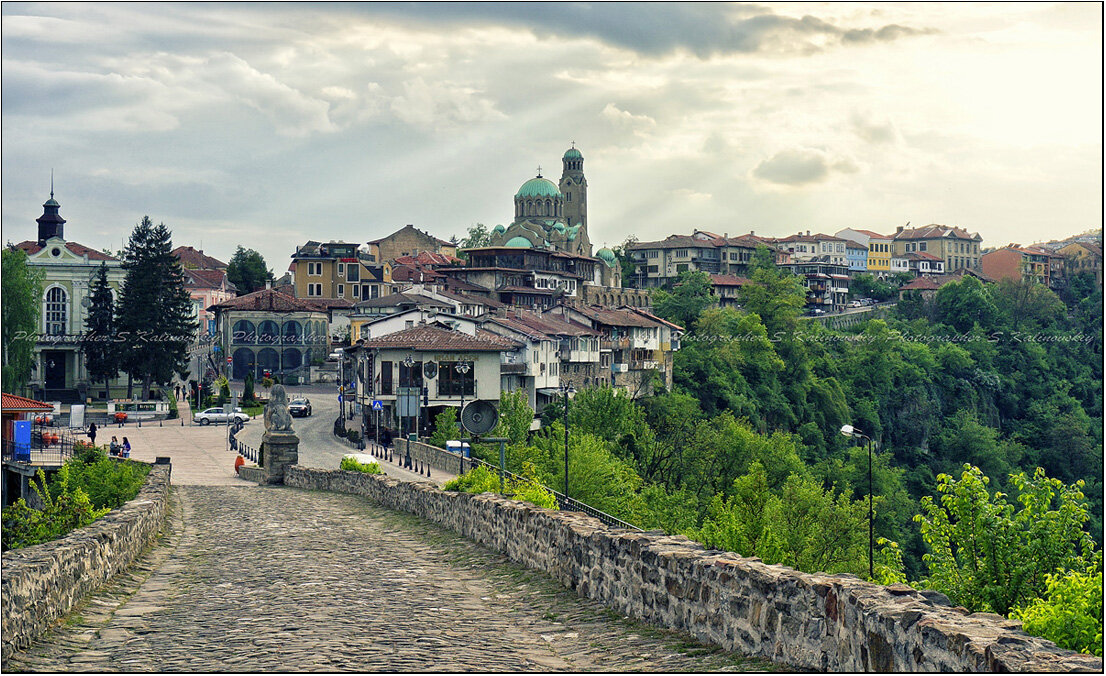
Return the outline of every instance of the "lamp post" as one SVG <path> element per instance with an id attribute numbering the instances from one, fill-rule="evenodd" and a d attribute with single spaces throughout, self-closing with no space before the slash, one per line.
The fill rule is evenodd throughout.
<path id="1" fill-rule="evenodd" d="M 408 368 L 408 384 L 403 397 L 408 404 L 410 399 L 409 395 L 413 380 L 413 369 L 414 361 L 412 355 L 408 355 L 401 363 Z M 406 434 L 403 434 L 404 427 L 403 420 L 409 416 L 401 416 L 401 434 L 404 438 L 406 453 L 404 463 L 404 468 L 409 468 L 411 465 L 410 442 Z M 407 424 L 409 434 L 409 421 Z"/>
<path id="2" fill-rule="evenodd" d="M 568 405 L 569 395 L 575 392 L 570 380 L 564 385 L 560 387 L 563 395 L 564 409 L 564 425 L 565 429 L 564 452 L 564 493 L 566 500 L 569 496 L 568 494 L 569 484 L 569 470 L 568 466 L 569 460 L 569 434 Z"/>
<path id="3" fill-rule="evenodd" d="M 460 381 L 460 393 L 461 399 L 460 406 L 461 412 L 463 412 L 464 406 L 464 394 L 465 396 L 464 376 L 472 369 L 468 362 L 464 361 L 458 361 L 454 367 L 455 371 L 461 376 Z M 460 421 L 460 412 L 457 419 Z"/>
<path id="4" fill-rule="evenodd" d="M 872 439 L 851 425 L 845 423 L 840 430 L 841 434 L 847 437 L 867 439 L 868 461 L 868 474 L 869 484 L 868 488 L 869 524 L 869 578 L 874 580 L 874 536 L 873 513 L 873 497 L 872 493 L 873 489 L 872 468 Z"/>

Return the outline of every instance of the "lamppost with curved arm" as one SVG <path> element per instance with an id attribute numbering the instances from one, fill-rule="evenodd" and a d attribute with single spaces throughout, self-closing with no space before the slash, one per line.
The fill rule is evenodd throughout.
<path id="1" fill-rule="evenodd" d="M 868 518 L 869 522 L 869 578 L 874 580 L 874 537 L 873 514 L 873 490 L 872 467 L 872 439 L 850 424 L 846 424 L 841 427 L 840 432 L 843 436 L 854 438 L 861 438 L 867 440 L 868 459 L 868 477 L 869 481 L 868 492 L 869 514 Z"/>
<path id="2" fill-rule="evenodd" d="M 464 378 L 471 369 L 470 364 L 466 361 L 460 361 L 455 363 L 454 370 L 461 376 L 460 381 L 460 394 L 461 398 L 460 405 L 460 411 L 458 415 L 458 419 L 460 422 L 460 413 L 463 413 L 464 405 L 464 397 L 465 393 Z"/>
<path id="3" fill-rule="evenodd" d="M 414 381 L 413 374 L 414 359 L 412 355 L 408 355 L 401 363 L 407 367 L 408 381 L 406 392 L 410 392 L 411 383 Z M 401 416 L 401 434 L 405 441 L 406 454 L 405 461 L 405 467 L 411 467 L 410 441 L 404 433 L 404 419 L 408 416 Z M 404 397 L 409 400 L 409 395 Z"/>

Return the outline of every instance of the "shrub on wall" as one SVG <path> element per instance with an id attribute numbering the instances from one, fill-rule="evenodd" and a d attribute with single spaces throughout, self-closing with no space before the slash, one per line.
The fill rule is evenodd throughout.
<path id="1" fill-rule="evenodd" d="M 71 481 L 69 463 L 60 468 L 48 489 L 44 470 L 38 470 L 38 485 L 32 480 L 30 484 L 42 503 L 43 509 L 35 509 L 28 506 L 23 498 L 2 511 L 2 530 L 0 534 L 0 544 L 4 551 L 25 547 L 54 540 L 77 528 L 88 525 L 108 512 L 108 508 L 95 508 L 86 492 Z"/>
<path id="2" fill-rule="evenodd" d="M 1101 657 L 1103 653 L 1103 576 L 1101 564 L 1089 566 L 1085 571 L 1071 571 L 1064 574 L 1053 574 L 1048 576 L 1046 586 L 1046 596 L 1035 600 L 1025 607 L 1015 609 L 1010 616 L 1023 621 L 1023 628 L 1027 633 L 1051 640 L 1061 647 Z"/>
<path id="3" fill-rule="evenodd" d="M 558 509 L 555 496 L 536 480 L 533 464 L 526 462 L 523 466 L 523 476 L 505 480 L 503 494 L 548 509 Z M 479 465 L 471 470 L 445 483 L 442 489 L 447 490 L 472 493 L 500 493 L 500 482 L 498 473 L 484 465 Z"/>
<path id="4" fill-rule="evenodd" d="M 113 461 L 108 458 L 102 447 L 84 447 L 74 458 L 67 462 L 71 483 L 86 493 L 96 509 L 114 509 L 120 507 L 137 495 L 150 469 L 149 465 L 127 461 Z M 58 496 L 62 490 L 55 481 L 50 483 L 49 488 L 52 495 Z"/>
<path id="5" fill-rule="evenodd" d="M 347 471 L 355 471 L 370 474 L 381 474 L 383 473 L 378 463 L 373 462 L 367 463 L 361 463 L 353 458 L 348 457 L 344 457 L 340 464 L 340 469 Z"/>

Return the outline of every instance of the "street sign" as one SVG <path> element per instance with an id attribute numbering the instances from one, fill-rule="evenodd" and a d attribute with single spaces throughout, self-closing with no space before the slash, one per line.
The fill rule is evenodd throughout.
<path id="1" fill-rule="evenodd" d="M 371 404 L 371 410 L 383 410 L 383 400 L 373 400 Z"/>
<path id="2" fill-rule="evenodd" d="M 227 359 L 227 363 L 230 364 L 232 363 L 233 359 L 232 357 L 228 357 Z"/>

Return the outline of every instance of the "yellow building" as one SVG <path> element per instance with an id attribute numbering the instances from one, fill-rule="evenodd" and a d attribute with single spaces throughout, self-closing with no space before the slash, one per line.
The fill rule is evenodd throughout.
<path id="1" fill-rule="evenodd" d="M 364 299 L 376 298 L 387 294 L 391 280 L 391 264 L 379 261 L 369 254 L 358 250 L 358 245 L 354 243 L 336 242 L 324 243 L 309 241 L 292 255 L 293 262 L 292 269 L 295 294 L 296 298 L 321 299 L 344 299 L 356 303 Z"/>
<path id="2" fill-rule="evenodd" d="M 873 231 L 849 228 L 837 232 L 835 236 L 856 242 L 868 248 L 867 272 L 881 277 L 892 273 L 891 259 L 894 249 L 892 237 L 881 235 Z"/>

